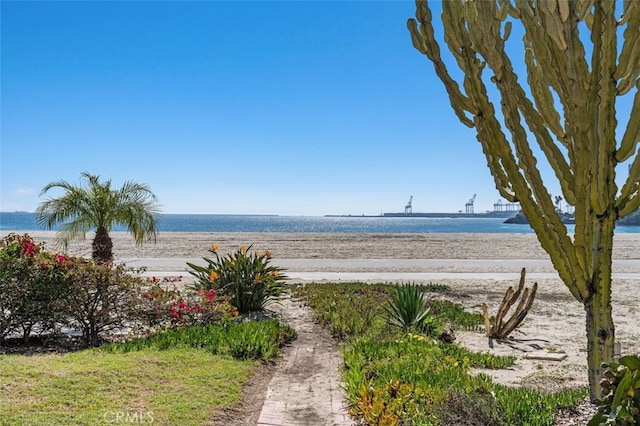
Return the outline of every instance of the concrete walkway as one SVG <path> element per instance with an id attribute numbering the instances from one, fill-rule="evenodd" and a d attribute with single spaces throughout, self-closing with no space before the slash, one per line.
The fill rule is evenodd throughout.
<path id="1" fill-rule="evenodd" d="M 519 280 L 521 267 L 526 267 L 528 280 L 559 278 L 549 260 L 531 259 L 279 259 L 273 264 L 285 269 L 290 283 L 319 282 L 428 282 L 446 279 L 451 280 L 491 279 L 496 280 Z M 146 267 L 145 276 L 176 276 L 181 275 L 187 279 L 194 278 L 186 271 L 186 263 L 203 264 L 202 258 L 125 258 L 116 260 L 132 267 Z M 640 279 L 640 259 L 614 259 L 613 264 L 614 271 L 612 275 L 614 279 Z"/>
<path id="2" fill-rule="evenodd" d="M 342 362 L 338 347 L 327 331 L 317 323 L 310 309 L 298 302 L 289 298 L 282 301 L 281 305 L 272 308 L 278 312 L 281 320 L 297 330 L 298 338 L 283 354 L 283 358 L 279 363 L 276 371 L 269 384 L 265 400 L 258 422 L 258 426 L 333 426 L 354 424 L 346 412 L 344 401 L 344 394 L 340 386 L 340 366 Z"/>

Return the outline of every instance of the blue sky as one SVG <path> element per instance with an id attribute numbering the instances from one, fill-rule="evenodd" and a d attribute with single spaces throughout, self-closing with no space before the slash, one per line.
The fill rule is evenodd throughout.
<path id="1" fill-rule="evenodd" d="M 416 12 L 413 1 L 289 2 L 189 2 L 115 1 L 25 2 L 1 1 L 1 158 L 0 211 L 33 210 L 43 199 L 38 196 L 42 187 L 58 178 L 77 183 L 83 170 L 111 179 L 117 187 L 127 179 L 149 184 L 166 213 L 319 215 L 330 214 L 372 214 L 401 211 L 412 194 L 414 211 L 458 211 L 476 193 L 475 211 L 490 210 L 499 197 L 474 132 L 458 122 L 429 61 L 413 48 L 405 21 Z"/>

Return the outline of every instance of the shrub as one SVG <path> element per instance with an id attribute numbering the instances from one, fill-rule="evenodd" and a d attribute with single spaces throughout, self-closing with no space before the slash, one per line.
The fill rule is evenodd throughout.
<path id="1" fill-rule="evenodd" d="M 84 339 L 87 344 L 96 346 L 99 342 L 99 334 L 109 331 L 123 330 L 131 326 L 131 319 L 136 317 L 136 312 L 144 283 L 143 279 L 135 274 L 136 270 L 123 265 L 99 264 L 86 260 L 77 260 L 73 269 L 69 270 L 70 280 L 70 294 L 66 301 L 68 305 L 67 311 L 68 317 L 66 325 L 81 330 Z"/>
<path id="2" fill-rule="evenodd" d="M 599 402 L 600 408 L 589 423 L 588 426 L 613 425 L 632 425 L 640 423 L 640 356 L 625 356 L 620 358 L 618 363 L 614 362 L 602 365 L 605 369 L 601 382 L 603 397 Z"/>
<path id="3" fill-rule="evenodd" d="M 252 246 L 240 248 L 233 253 L 221 256 L 217 253 L 218 246 L 215 244 L 208 250 L 215 255 L 215 259 L 204 258 L 208 266 L 201 266 L 190 263 L 186 264 L 191 268 L 190 273 L 199 280 L 192 286 L 197 290 L 207 290 L 214 289 L 222 296 L 228 296 L 232 305 L 236 307 L 241 314 L 263 310 L 266 304 L 279 298 L 283 291 L 283 280 L 287 278 L 282 273 L 283 269 L 270 265 L 271 254 L 268 250 L 262 253 L 257 250 L 251 250 Z"/>
<path id="4" fill-rule="evenodd" d="M 392 325 L 401 328 L 404 332 L 413 331 L 422 331 L 430 335 L 434 333 L 433 324 L 429 316 L 430 310 L 427 300 L 419 286 L 411 284 L 406 285 L 395 285 L 394 290 L 388 302 L 384 307 L 387 315 L 388 322 Z"/>
<path id="5" fill-rule="evenodd" d="M 160 280 L 154 277 L 149 280 L 151 285 L 141 296 L 139 312 L 142 323 L 148 329 L 195 325 L 205 325 L 217 323 L 223 320 L 235 317 L 239 311 L 229 303 L 229 298 L 219 297 L 215 289 L 203 290 L 178 290 L 175 283 L 182 279 L 166 277 Z M 165 288 L 168 284 L 172 284 L 172 288 Z"/>
<path id="6" fill-rule="evenodd" d="M 55 323 L 64 317 L 66 305 L 64 301 L 68 294 L 68 274 L 74 263 L 73 259 L 61 254 L 56 254 L 45 251 L 42 244 L 37 244 L 27 235 L 8 234 L 0 243 L 0 340 L 12 332 L 21 331 L 25 342 L 29 337 L 32 331 L 38 325 L 43 332 L 53 329 Z"/>

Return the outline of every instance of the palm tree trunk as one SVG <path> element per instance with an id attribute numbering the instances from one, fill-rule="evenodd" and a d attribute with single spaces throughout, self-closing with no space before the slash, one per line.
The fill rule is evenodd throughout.
<path id="1" fill-rule="evenodd" d="M 96 234 L 92 244 L 92 256 L 93 260 L 97 263 L 111 263 L 113 260 L 113 251 L 112 253 L 113 244 L 108 232 L 106 228 L 100 227 L 96 230 Z"/>

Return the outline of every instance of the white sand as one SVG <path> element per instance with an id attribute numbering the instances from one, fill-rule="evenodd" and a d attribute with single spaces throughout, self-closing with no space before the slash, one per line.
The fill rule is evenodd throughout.
<path id="1" fill-rule="evenodd" d="M 528 287 L 536 280 L 539 285 L 538 295 L 524 324 L 512 334 L 513 339 L 508 343 L 496 343 L 489 349 L 487 338 L 477 333 L 457 331 L 458 341 L 477 350 L 518 356 L 518 362 L 513 369 L 489 373 L 501 382 L 512 384 L 540 384 L 552 388 L 587 385 L 586 359 L 585 315 L 582 305 L 573 298 L 552 268 L 547 255 L 540 247 L 534 234 L 337 234 L 315 233 L 179 233 L 165 232 L 158 235 L 157 243 L 136 247 L 132 237 L 125 233 L 112 233 L 116 260 L 124 260 L 133 266 L 148 265 L 152 273 L 174 274 L 178 271 L 185 273 L 185 260 L 198 261 L 211 255 L 207 250 L 213 242 L 220 245 L 219 252 L 223 253 L 253 244 L 260 250 L 269 249 L 273 255 L 273 263 L 285 267 L 294 282 L 319 281 L 405 282 L 410 281 L 425 281 L 448 284 L 454 292 L 453 298 L 471 311 L 480 312 L 482 302 L 487 303 L 491 313 L 495 313 L 507 287 L 516 285 L 521 267 L 526 267 L 529 274 Z M 640 234 L 617 234 L 614 246 L 613 307 L 617 341 L 621 343 L 623 354 L 640 353 L 640 310 L 636 307 L 640 294 Z M 54 232 L 28 231 L 36 241 L 45 241 L 47 248 L 53 249 Z M 564 361 L 528 360 L 525 355 L 555 354 L 559 352 L 568 354 Z M 70 246 L 69 254 L 91 256 L 90 240 Z"/>

